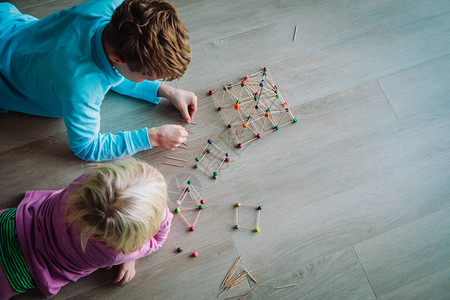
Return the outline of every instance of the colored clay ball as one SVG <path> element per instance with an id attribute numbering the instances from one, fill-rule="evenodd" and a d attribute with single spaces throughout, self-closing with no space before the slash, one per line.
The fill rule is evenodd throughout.
<path id="1" fill-rule="evenodd" d="M 262 79 L 261 82 L 265 82 L 265 79 Z"/>
<path id="2" fill-rule="evenodd" d="M 190 227 L 189 229 L 190 231 L 194 231 L 194 227 Z"/>
<path id="3" fill-rule="evenodd" d="M 218 107 L 217 110 L 217 111 L 221 111 L 222 109 L 222 107 Z"/>
<path id="4" fill-rule="evenodd" d="M 262 74 L 265 76 L 267 76 L 267 73 L 265 72 Z"/>
<path id="5" fill-rule="evenodd" d="M 239 110 L 239 105 L 237 104 L 234 106 L 235 110 Z"/>
<path id="6" fill-rule="evenodd" d="M 213 179 L 217 179 L 217 176 L 215 175 L 213 175 Z"/>
<path id="7" fill-rule="evenodd" d="M 269 117 L 269 113 L 267 111 L 265 114 L 265 117 Z"/>
<path id="8" fill-rule="evenodd" d="M 211 148 L 207 148 L 206 151 L 208 153 L 210 153 L 211 152 Z"/>
<path id="9" fill-rule="evenodd" d="M 257 227 L 255 227 L 254 230 L 254 232 L 260 232 L 260 229 Z"/>
<path id="10" fill-rule="evenodd" d="M 235 205 L 235 207 L 240 207 L 241 205 L 238 201 Z"/>
<path id="11" fill-rule="evenodd" d="M 262 206 L 258 206 L 257 209 L 258 210 L 262 210 Z"/>
<path id="12" fill-rule="evenodd" d="M 227 128 L 231 128 L 232 126 L 233 125 L 229 124 L 228 123 Z"/>
<path id="13" fill-rule="evenodd" d="M 259 140 L 262 136 L 259 132 L 256 136 Z"/>
<path id="14" fill-rule="evenodd" d="M 276 98 L 280 98 L 280 95 L 278 94 L 276 94 Z"/>
<path id="15" fill-rule="evenodd" d="M 205 208 L 201 205 L 199 205 L 199 210 L 203 210 Z"/>
<path id="16" fill-rule="evenodd" d="M 245 80 L 248 80 L 249 78 L 249 76 L 247 76 L 246 75 Z"/>
<path id="17" fill-rule="evenodd" d="M 293 120 L 294 123 L 297 123 L 298 121 L 297 117 L 296 119 L 295 117 Z"/>
<path id="18" fill-rule="evenodd" d="M 289 112 L 289 108 L 284 109 L 287 111 L 285 112 Z"/>
<path id="19" fill-rule="evenodd" d="M 213 89 L 212 91 L 211 89 L 209 92 L 209 95 L 213 95 L 214 93 Z"/>
<path id="20" fill-rule="evenodd" d="M 175 213 L 179 213 L 180 211 L 180 209 L 179 208 L 175 208 L 174 211 Z"/>
<path id="21" fill-rule="evenodd" d="M 261 81 L 260 86 L 260 87 L 264 87 L 264 85 Z"/>
<path id="22" fill-rule="evenodd" d="M 275 130 L 279 130 L 279 126 L 275 126 L 274 128 Z"/>
<path id="23" fill-rule="evenodd" d="M 213 172 L 213 176 L 218 176 L 218 172 Z"/>
<path id="24" fill-rule="evenodd" d="M 180 253 L 184 250 L 180 247 L 178 247 L 176 251 L 179 253 Z"/>
<path id="25" fill-rule="evenodd" d="M 195 165 L 194 166 L 195 169 L 199 168 L 199 165 L 197 164 Z"/>
<path id="26" fill-rule="evenodd" d="M 190 189 L 188 188 L 186 188 L 186 192 L 190 192 Z"/>
<path id="27" fill-rule="evenodd" d="M 226 153 L 225 156 L 228 157 L 231 155 L 228 153 Z"/>
<path id="28" fill-rule="evenodd" d="M 231 160 L 228 158 L 229 157 L 225 158 L 225 162 L 227 163 Z"/>
<path id="29" fill-rule="evenodd" d="M 247 128 L 247 123 L 245 123 L 241 126 L 243 126 L 243 128 Z"/>
<path id="30" fill-rule="evenodd" d="M 239 229 L 239 225 L 237 223 L 234 227 L 235 229 Z"/>
<path id="31" fill-rule="evenodd" d="M 258 92 L 255 92 L 254 96 L 255 95 L 256 98 L 259 94 Z"/>
<path id="32" fill-rule="evenodd" d="M 284 106 L 288 106 L 288 103 L 286 102 L 284 102 Z"/>
<path id="33" fill-rule="evenodd" d="M 245 81 L 242 81 L 241 86 L 244 87 L 245 85 Z"/>
<path id="34" fill-rule="evenodd" d="M 192 255 L 194 257 L 198 257 L 198 252 L 193 252 Z"/>
<path id="35" fill-rule="evenodd" d="M 196 156 L 195 161 L 199 162 L 201 160 L 197 157 Z"/>
<path id="36" fill-rule="evenodd" d="M 204 200 L 200 200 L 201 205 L 202 204 L 205 204 L 205 201 Z"/>
<path id="37" fill-rule="evenodd" d="M 260 107 L 257 105 L 256 104 L 255 109 L 258 109 Z"/>
<path id="38" fill-rule="evenodd" d="M 238 143 L 237 146 L 237 148 L 242 148 L 242 144 L 240 143 Z"/>
<path id="39" fill-rule="evenodd" d="M 225 86 L 224 85 L 223 90 L 227 90 L 227 87 Z"/>
<path id="40" fill-rule="evenodd" d="M 270 112 L 270 111 L 269 107 L 267 110 L 266 108 L 266 112 Z"/>
<path id="41" fill-rule="evenodd" d="M 258 96 L 254 96 L 254 101 L 257 101 L 258 100 Z"/>
<path id="42" fill-rule="evenodd" d="M 210 139 L 209 138 L 207 142 L 209 143 L 207 144 L 212 144 L 214 142 Z"/>
<path id="43" fill-rule="evenodd" d="M 187 184 L 191 184 L 191 180 L 189 180 L 188 179 Z"/>

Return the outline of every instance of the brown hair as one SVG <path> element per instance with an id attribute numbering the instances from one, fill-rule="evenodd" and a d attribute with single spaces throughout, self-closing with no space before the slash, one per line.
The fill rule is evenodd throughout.
<path id="1" fill-rule="evenodd" d="M 126 62 L 131 71 L 166 80 L 173 80 L 181 77 L 185 72 L 190 61 L 190 47 L 188 43 L 189 37 L 187 33 L 187 29 L 181 20 L 177 9 L 171 4 L 163 0 L 125 0 L 115 11 L 110 22 L 105 29 L 104 36 L 109 45 L 111 45 L 118 56 Z"/>

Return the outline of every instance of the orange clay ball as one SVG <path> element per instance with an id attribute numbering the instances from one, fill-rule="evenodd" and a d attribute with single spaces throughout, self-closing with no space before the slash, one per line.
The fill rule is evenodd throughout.
<path id="1" fill-rule="evenodd" d="M 269 117 L 269 113 L 266 112 L 265 115 L 265 117 Z"/>
<path id="2" fill-rule="evenodd" d="M 243 128 L 247 128 L 247 123 L 245 123 L 241 126 L 243 126 Z"/>
<path id="3" fill-rule="evenodd" d="M 240 207 L 241 205 L 238 201 L 235 205 L 235 207 Z"/>
<path id="4" fill-rule="evenodd" d="M 239 110 L 239 105 L 237 104 L 233 107 L 237 110 Z"/>

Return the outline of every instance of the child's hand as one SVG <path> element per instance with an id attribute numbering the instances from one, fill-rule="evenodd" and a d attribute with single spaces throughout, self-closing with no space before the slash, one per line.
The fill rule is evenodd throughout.
<path id="1" fill-rule="evenodd" d="M 185 122 L 189 124 L 191 122 L 194 115 L 197 109 L 197 99 L 196 95 L 192 92 L 187 91 L 170 87 L 166 85 L 161 85 L 158 89 L 158 95 L 166 98 L 179 110 Z"/>
<path id="2" fill-rule="evenodd" d="M 150 144 L 154 147 L 159 146 L 165 149 L 172 151 L 182 143 L 185 142 L 188 136 L 188 133 L 185 128 L 179 125 L 165 125 L 148 129 L 148 133 Z"/>
<path id="3" fill-rule="evenodd" d="M 117 283 L 121 285 L 123 285 L 131 281 L 134 277 L 136 273 L 135 268 L 135 260 L 127 262 L 126 262 L 120 265 L 120 268 L 117 276 L 113 283 Z"/>

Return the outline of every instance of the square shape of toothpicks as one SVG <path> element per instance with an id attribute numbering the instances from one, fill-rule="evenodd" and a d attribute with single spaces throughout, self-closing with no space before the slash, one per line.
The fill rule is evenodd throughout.
<path id="1" fill-rule="evenodd" d="M 260 231 L 259 224 L 260 219 L 260 215 L 262 208 L 262 206 L 260 205 L 252 205 L 242 204 L 238 202 L 234 205 L 235 209 L 235 223 L 234 228 L 237 229 L 250 229 L 254 231 L 254 232 L 258 232 Z M 239 223 L 239 208 L 242 207 L 248 207 L 256 209 L 257 212 L 255 224 L 254 228 L 241 226 Z"/>

